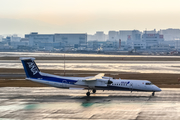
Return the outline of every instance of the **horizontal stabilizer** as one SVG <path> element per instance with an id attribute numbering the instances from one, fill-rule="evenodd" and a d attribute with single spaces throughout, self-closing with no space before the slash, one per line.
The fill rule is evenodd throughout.
<path id="1" fill-rule="evenodd" d="M 32 57 L 21 57 L 18 59 L 23 60 L 32 60 L 32 61 L 36 59 Z"/>

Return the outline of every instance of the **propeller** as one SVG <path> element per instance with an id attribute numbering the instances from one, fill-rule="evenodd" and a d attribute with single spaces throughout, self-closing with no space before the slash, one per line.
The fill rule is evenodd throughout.
<path id="1" fill-rule="evenodd" d="M 113 83 L 110 79 L 109 77 L 108 84 L 112 84 Z"/>

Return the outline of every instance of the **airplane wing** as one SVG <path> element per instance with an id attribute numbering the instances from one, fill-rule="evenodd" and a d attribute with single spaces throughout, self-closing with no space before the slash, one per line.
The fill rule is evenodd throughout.
<path id="1" fill-rule="evenodd" d="M 86 79 L 83 81 L 95 81 L 97 79 L 102 79 L 102 77 L 106 74 L 104 73 L 100 73 L 95 76 L 91 78 Z"/>
<path id="2" fill-rule="evenodd" d="M 104 73 L 100 73 L 96 75 L 95 78 L 99 79 L 103 79 L 101 78 L 106 74 Z"/>

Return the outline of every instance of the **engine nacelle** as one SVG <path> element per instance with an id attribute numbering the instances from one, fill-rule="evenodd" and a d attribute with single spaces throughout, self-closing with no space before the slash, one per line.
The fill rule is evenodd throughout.
<path id="1" fill-rule="evenodd" d="M 113 82 L 111 80 L 103 79 L 97 79 L 97 81 L 99 81 L 103 82 L 108 85 L 108 84 L 112 84 Z"/>
<path id="2" fill-rule="evenodd" d="M 94 87 L 98 86 L 97 87 L 99 86 L 100 87 L 107 87 L 108 85 L 113 83 L 113 82 L 107 79 L 97 79 L 95 80 L 90 81 L 82 80 L 77 80 L 79 81 L 74 84 L 79 85 L 83 85 L 94 88 Z"/>

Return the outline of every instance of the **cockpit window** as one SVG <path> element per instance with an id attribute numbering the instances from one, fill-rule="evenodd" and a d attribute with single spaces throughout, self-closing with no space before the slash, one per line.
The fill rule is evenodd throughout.
<path id="1" fill-rule="evenodd" d="M 152 83 L 146 83 L 146 85 L 152 85 Z"/>

